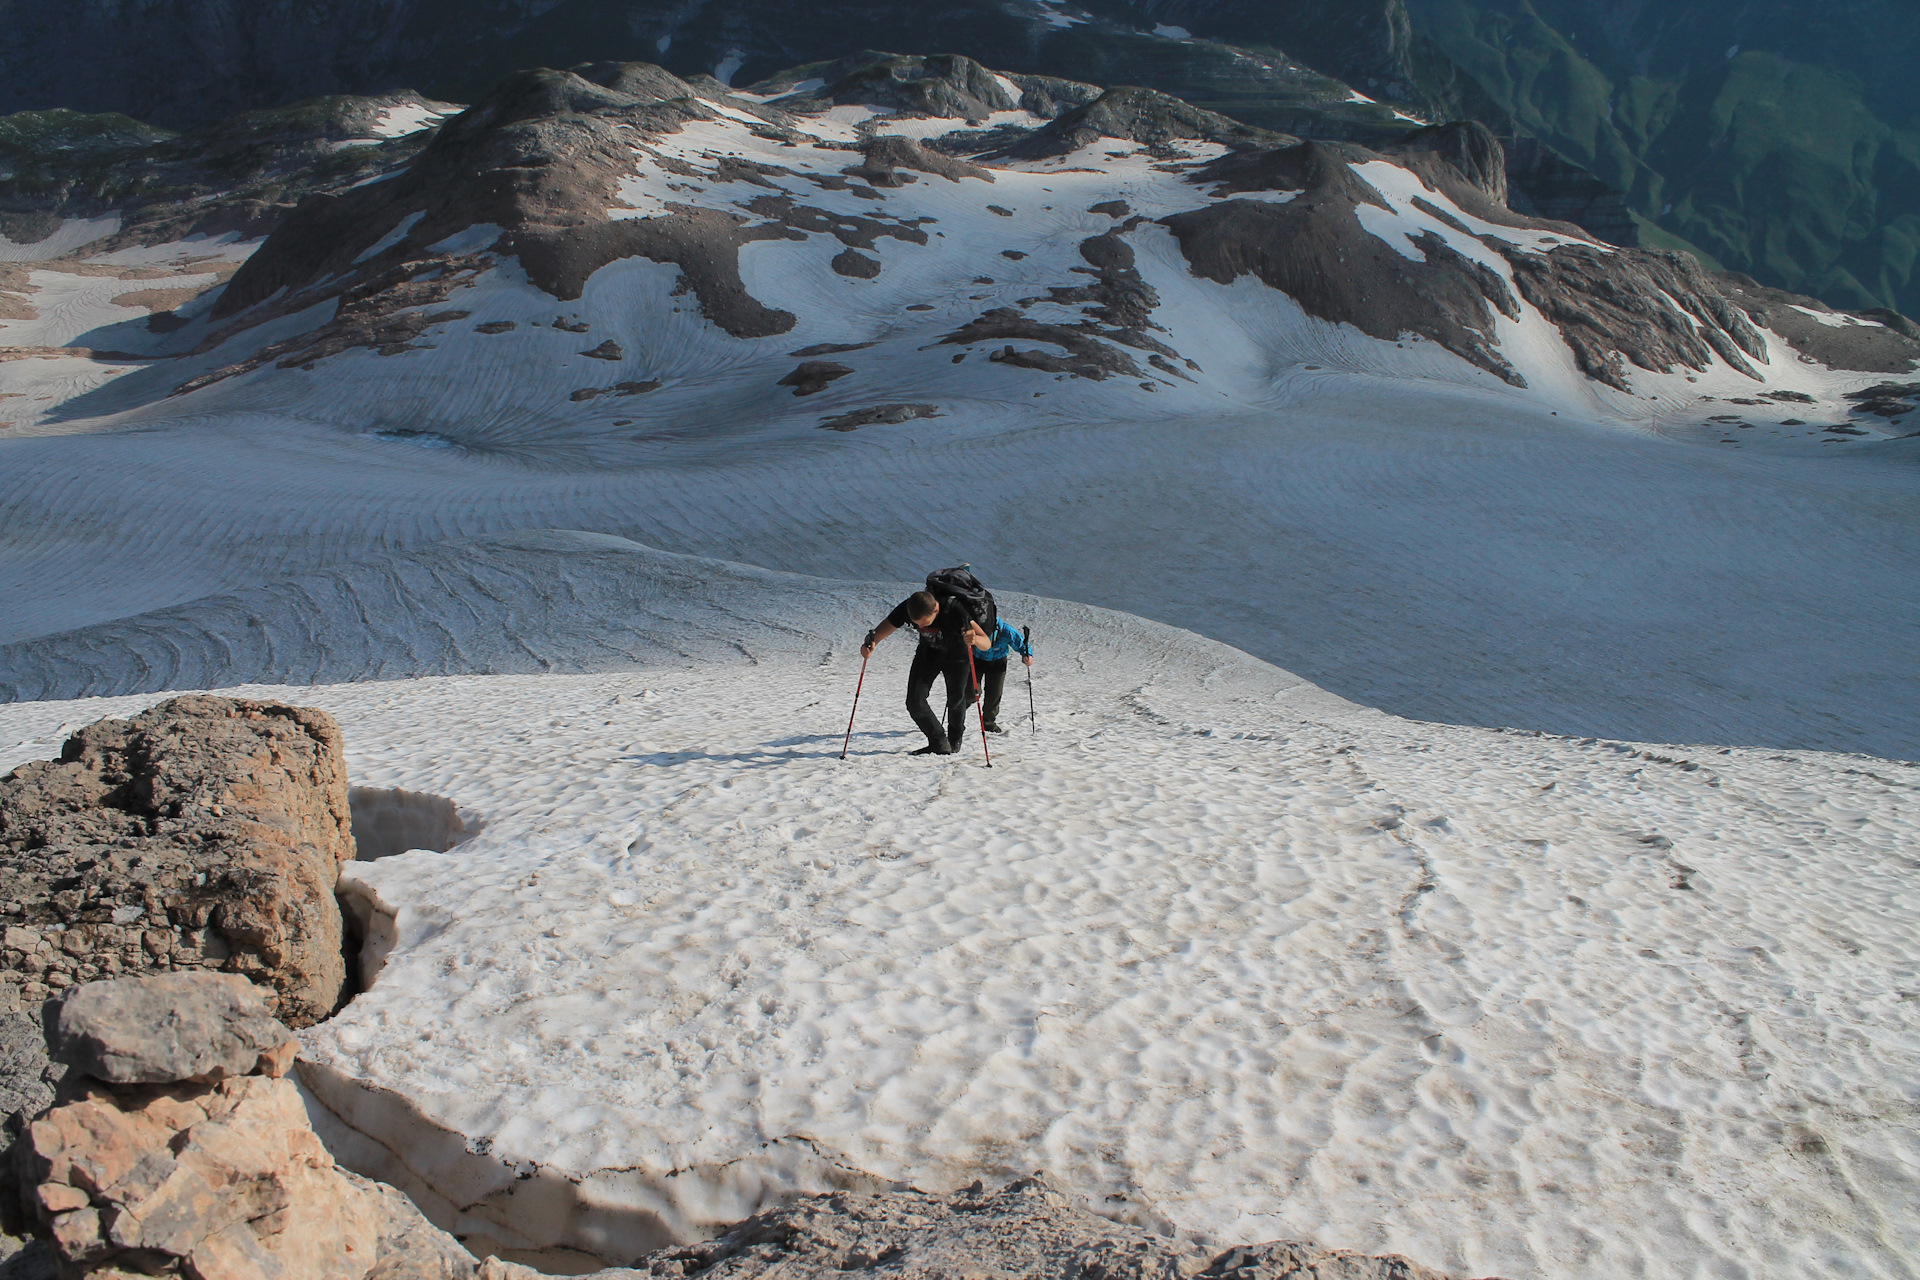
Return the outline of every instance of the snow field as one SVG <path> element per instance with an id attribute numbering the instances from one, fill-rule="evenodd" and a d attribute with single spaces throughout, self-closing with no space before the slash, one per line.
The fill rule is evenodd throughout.
<path id="1" fill-rule="evenodd" d="M 844 587 L 796 617 L 801 581 L 732 587 L 719 616 L 687 610 L 688 631 L 707 636 L 758 585 L 793 632 L 772 648 L 641 673 L 457 678 L 271 691 L 339 716 L 355 784 L 446 796 L 481 833 L 446 853 L 413 852 L 351 867 L 345 883 L 392 945 L 370 991 L 306 1037 L 305 1079 L 340 1151 L 407 1188 L 479 1244 L 549 1261 L 612 1258 L 714 1228 L 792 1190 L 901 1183 L 942 1190 L 1040 1168 L 1105 1211 L 1227 1242 L 1291 1236 L 1408 1255 L 1457 1273 L 1543 1276 L 1910 1275 L 1920 1244 L 1908 1213 L 1920 1186 L 1912 1097 L 1920 1080 L 1914 900 L 1916 769 L 1866 758 L 1568 739 L 1408 722 L 1349 705 L 1217 644 L 1097 609 L 1009 598 L 1008 617 L 1037 625 L 1042 735 L 1025 735 L 1016 676 L 991 772 L 970 752 L 945 763 L 903 756 L 916 739 L 897 704 L 908 650 L 895 640 L 871 664 L 851 760 L 837 760 L 861 632 L 900 589 Z M 155 697 L 0 708 L 1 768 L 48 751 L 66 729 Z"/>

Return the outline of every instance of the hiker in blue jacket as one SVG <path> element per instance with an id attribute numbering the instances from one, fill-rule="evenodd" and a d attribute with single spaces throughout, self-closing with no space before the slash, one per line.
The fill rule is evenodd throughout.
<path id="1" fill-rule="evenodd" d="M 1022 655 L 1025 666 L 1032 666 L 1034 662 L 1030 642 L 1004 619 L 1000 619 L 991 637 L 992 645 L 975 659 L 982 688 L 985 731 L 993 733 L 1007 732 L 997 721 L 1010 655 L 1016 652 Z"/>

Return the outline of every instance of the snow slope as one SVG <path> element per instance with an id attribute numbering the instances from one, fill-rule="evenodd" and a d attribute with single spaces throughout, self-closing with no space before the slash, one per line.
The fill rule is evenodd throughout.
<path id="1" fill-rule="evenodd" d="M 966 124 L 849 104 L 798 114 L 712 92 L 682 128 L 617 132 L 630 175 L 610 187 L 609 225 L 657 222 L 675 208 L 737 219 L 768 233 L 735 252 L 745 296 L 793 319 L 788 331 L 741 338 L 710 318 L 674 263 L 622 256 L 590 273 L 577 300 L 547 294 L 499 244 L 500 227 L 401 203 L 342 250 L 337 284 L 447 260 L 473 258 L 444 298 L 344 326 L 333 284 L 217 319 L 224 278 L 260 245 L 221 237 L 91 256 L 62 239 L 68 258 L 16 268 L 28 314 L 1 320 L 0 684 L 12 698 L 190 685 L 533 669 L 535 659 L 452 618 L 485 591 L 436 585 L 440 570 L 485 579 L 496 558 L 453 545 L 504 534 L 583 529 L 680 551 L 860 580 L 970 559 L 996 584 L 1113 606 L 1211 634 L 1366 704 L 1425 718 L 1614 736 L 1920 755 L 1917 442 L 1876 419 L 1835 431 L 1851 392 L 1886 375 L 1830 369 L 1763 331 L 1758 382 L 1717 357 L 1701 372 L 1630 370 L 1630 393 L 1584 377 L 1556 326 L 1524 301 L 1487 331 L 1524 389 L 1425 339 L 1384 340 L 1321 318 L 1255 277 L 1204 278 L 1158 216 L 1239 201 L 1292 209 L 1289 190 L 1230 192 L 1190 180 L 1223 144 L 1099 139 L 1061 157 L 989 161 L 981 176 L 903 170 L 849 179 L 876 138 Z M 1489 222 L 1406 168 L 1377 159 L 1356 166 L 1384 203 L 1359 203 L 1363 241 L 1399 265 L 1439 245 L 1510 290 L 1514 254 L 1546 255 L 1555 236 Z M 997 358 L 1009 347 L 1064 353 L 1045 341 L 947 340 L 996 310 L 1060 332 L 1118 331 L 1061 291 L 1098 286 L 1129 298 L 1116 244 L 1154 300 L 1138 331 L 1178 358 L 1103 337 L 1141 376 L 1076 377 Z M 423 618 L 468 634 L 461 645 L 389 643 Z M 782 380 L 811 360 L 852 370 L 806 396 Z M 935 416 L 858 425 L 860 414 L 889 406 L 929 406 Z M 1793 313 L 1814 331 L 1885 332 Z M 879 266 L 870 279 L 833 266 L 849 253 Z M 303 355 L 333 325 L 346 345 Z M 361 190 L 399 189 L 401 169 Z"/>
<path id="2" fill-rule="evenodd" d="M 675 632 L 683 654 L 639 646 L 649 671 L 434 679 L 257 691 L 326 707 L 341 719 L 356 784 L 446 797 L 479 835 L 443 853 L 416 851 L 352 867 L 346 886 L 373 923 L 375 981 L 342 1015 L 306 1034 L 305 1081 L 338 1150 L 401 1184 L 477 1244 L 579 1266 L 713 1227 L 793 1189 L 903 1182 L 939 1190 L 1040 1168 L 1105 1211 L 1228 1241 L 1290 1236 L 1409 1255 L 1456 1273 L 1545 1277 L 1913 1275 L 1919 1183 L 1914 767 L 1834 754 L 1664 747 L 1415 723 L 1353 706 L 1226 647 L 1159 625 L 1062 602 L 1009 597 L 1007 615 L 1036 626 L 1041 734 L 994 739 L 995 764 L 905 758 L 914 737 L 897 703 L 907 650 L 893 641 L 873 661 L 851 759 L 837 760 L 861 631 L 908 585 L 832 583 L 657 555 L 599 540 L 594 556 L 625 555 L 648 633 Z M 155 697 L 0 707 L 0 768 L 49 752 L 68 728 Z"/>

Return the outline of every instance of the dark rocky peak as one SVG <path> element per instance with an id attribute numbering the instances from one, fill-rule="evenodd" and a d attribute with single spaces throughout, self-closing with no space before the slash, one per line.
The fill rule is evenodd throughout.
<path id="1" fill-rule="evenodd" d="M 824 103 L 865 105 L 901 113 L 978 122 L 993 112 L 1019 109 L 1021 97 L 996 75 L 971 58 L 953 54 L 910 56 L 885 54 L 845 71 L 811 95 Z"/>
<path id="2" fill-rule="evenodd" d="M 477 103 L 441 128 L 441 141 L 456 147 L 489 131 L 520 122 L 548 119 L 552 117 L 607 114 L 640 103 L 640 97 L 593 81 L 571 71 L 537 68 L 511 73 Z"/>
<path id="3" fill-rule="evenodd" d="M 1197 169 L 1187 179 L 1197 185 L 1212 186 L 1215 198 L 1246 192 L 1303 192 L 1306 199 L 1338 199 L 1352 205 L 1367 203 L 1386 209 L 1390 208 L 1383 195 L 1353 171 L 1352 164 L 1377 157 L 1363 148 L 1310 141 L 1230 154 Z"/>
<path id="4" fill-rule="evenodd" d="M 1475 121 L 1458 121 L 1411 131 L 1399 146 L 1387 148 L 1389 154 L 1431 153 L 1446 161 L 1467 181 L 1485 193 L 1489 199 L 1502 206 L 1508 204 L 1508 185 L 1506 152 L 1498 138 L 1485 125 Z"/>
<path id="5" fill-rule="evenodd" d="M 1104 92 L 1100 86 L 1054 76 L 1016 73 L 998 74 L 968 57 L 952 54 L 913 56 L 865 50 L 832 61 L 803 64 L 753 85 L 749 92 L 768 97 L 781 96 L 780 108 L 802 112 L 822 110 L 835 105 L 864 105 L 907 114 L 978 121 L 992 111 L 1019 109 L 1049 119 L 1094 101 Z"/>
<path id="6" fill-rule="evenodd" d="M 180 135 L 118 114 L 88 114 L 59 108 L 0 116 L 0 165 L 58 154 L 69 157 L 119 154 L 143 149 L 174 139 Z"/>
<path id="7" fill-rule="evenodd" d="M 1067 155 L 1103 137 L 1126 139 L 1152 147 L 1164 147 L 1177 140 L 1214 142 L 1238 149 L 1268 144 L 1283 136 L 1256 129 L 1151 89 L 1124 86 L 1106 90 L 1090 103 L 1067 111 L 1026 137 L 994 154 L 994 158 L 1035 160 Z"/>
<path id="8" fill-rule="evenodd" d="M 638 102 L 664 102 L 698 95 L 692 85 L 655 64 L 643 62 L 594 62 L 572 67 L 571 74 Z"/>

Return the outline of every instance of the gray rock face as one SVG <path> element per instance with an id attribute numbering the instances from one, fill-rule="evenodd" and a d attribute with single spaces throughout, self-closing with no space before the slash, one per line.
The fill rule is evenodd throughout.
<path id="1" fill-rule="evenodd" d="M 10 1176 L 0 1195 L 9 1225 L 28 1227 L 38 1240 L 0 1237 L 0 1280 L 78 1279 L 122 1280 L 131 1273 L 199 1280 L 534 1280 L 535 1272 L 494 1259 L 476 1260 L 457 1240 L 432 1226 L 404 1194 L 337 1168 L 311 1128 L 297 1088 L 285 1077 L 297 1045 L 270 1016 L 255 988 L 236 975 L 181 973 L 89 984 L 71 995 L 52 1020 L 56 1053 L 82 1069 L 63 1081 L 55 1107 L 39 1107 L 4 1164 Z"/>
<path id="2" fill-rule="evenodd" d="M 853 1273 L 882 1271 L 892 1280 L 949 1280 L 953 1277 L 1099 1277 L 1106 1280 L 1446 1280 L 1439 1273 L 1397 1256 L 1371 1257 L 1294 1242 L 1273 1242 L 1214 1254 L 1183 1241 L 1108 1220 L 1080 1208 L 1037 1179 L 1021 1179 L 992 1194 L 975 1188 L 947 1197 L 917 1193 L 837 1194 L 804 1200 L 753 1218 L 712 1242 L 650 1254 L 634 1265 L 650 1276 L 735 1280 L 777 1276 L 784 1280 L 827 1280 Z"/>
<path id="3" fill-rule="evenodd" d="M 0 1014 L 0 1117 L 4 1117 L 4 1140 L 10 1141 L 28 1118 L 52 1104 L 58 1071 L 50 1059 L 41 1018 L 37 1010 Z"/>
<path id="4" fill-rule="evenodd" d="M 287 1029 L 268 1012 L 255 987 L 239 975 L 173 973 L 86 984 L 63 1001 L 52 1019 L 52 1058 L 109 1084 L 207 1083 L 252 1073 L 266 1060 L 289 1060 L 298 1047 Z"/>
<path id="5" fill-rule="evenodd" d="M 104 720 L 69 738 L 58 761 L 29 762 L 0 781 L 0 1001 L 13 1007 L 96 978 L 195 969 L 235 972 L 256 983 L 271 1010 L 291 1026 L 309 1025 L 336 1009 L 345 985 L 341 916 L 333 894 L 340 863 L 355 857 L 339 729 L 323 711 L 191 695 L 169 701 L 132 720 Z"/>

